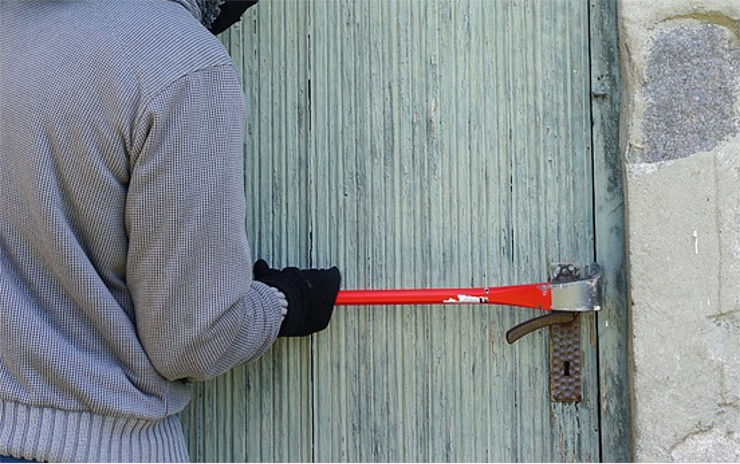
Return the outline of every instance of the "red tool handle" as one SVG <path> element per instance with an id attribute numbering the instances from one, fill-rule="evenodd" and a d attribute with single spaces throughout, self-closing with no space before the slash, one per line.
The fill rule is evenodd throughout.
<path id="1" fill-rule="evenodd" d="M 543 283 L 485 288 L 418 289 L 370 290 L 339 290 L 335 305 L 383 305 L 450 304 L 481 303 L 516 306 L 547 310 L 552 310 L 551 283 Z"/>

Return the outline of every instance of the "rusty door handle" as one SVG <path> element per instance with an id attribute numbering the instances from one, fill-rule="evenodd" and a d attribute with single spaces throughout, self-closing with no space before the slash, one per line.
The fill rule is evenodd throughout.
<path id="1" fill-rule="evenodd" d="M 572 322 L 578 315 L 578 313 L 572 312 L 561 312 L 558 311 L 534 318 L 519 324 L 507 331 L 506 336 L 506 340 L 510 345 L 522 337 L 538 329 L 554 325 Z"/>

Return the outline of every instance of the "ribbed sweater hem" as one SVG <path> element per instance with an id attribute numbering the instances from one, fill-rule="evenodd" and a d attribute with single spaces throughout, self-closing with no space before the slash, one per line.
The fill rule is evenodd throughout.
<path id="1" fill-rule="evenodd" d="M 31 406 L 15 402 L 0 400 L 0 455 L 50 462 L 188 462 L 189 458 L 179 417 L 175 415 L 157 421 L 143 420 L 138 418 L 105 416 L 83 411 L 66 411 L 57 409 Z"/>

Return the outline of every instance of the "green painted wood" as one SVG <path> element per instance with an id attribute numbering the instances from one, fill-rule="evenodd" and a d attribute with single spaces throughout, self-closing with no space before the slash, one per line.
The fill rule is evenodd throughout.
<path id="1" fill-rule="evenodd" d="M 345 288 L 501 285 L 545 279 L 548 262 L 564 260 L 586 263 L 593 260 L 595 243 L 592 160 L 589 34 L 589 6 L 586 0 L 478 0 L 288 1 L 263 1 L 223 38 L 243 79 L 249 113 L 245 151 L 249 235 L 255 253 L 277 266 L 341 266 Z M 281 340 L 256 364 L 241 367 L 214 381 L 194 386 L 194 401 L 183 415 L 193 460 L 202 461 L 594 461 L 600 459 L 599 410 L 599 362 L 606 356 L 597 357 L 596 320 L 584 320 L 584 400 L 576 405 L 549 403 L 547 333 L 535 333 L 508 347 L 504 340 L 506 329 L 537 314 L 527 309 L 472 307 L 338 308 L 327 331 L 305 339 Z"/>
<path id="2" fill-rule="evenodd" d="M 628 385 L 628 313 L 626 277 L 624 258 L 624 209 L 622 179 L 622 163 L 617 130 L 620 92 L 619 81 L 617 23 L 617 0 L 600 1 L 590 0 L 591 46 L 591 76 L 594 165 L 594 198 L 595 204 L 596 256 L 604 270 L 603 293 L 603 309 L 598 318 L 599 369 L 600 375 L 600 423 L 602 460 L 608 462 L 622 462 L 631 461 L 631 448 Z"/>

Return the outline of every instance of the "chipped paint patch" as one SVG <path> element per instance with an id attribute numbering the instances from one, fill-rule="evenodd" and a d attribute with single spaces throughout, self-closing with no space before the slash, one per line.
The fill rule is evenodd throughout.
<path id="1" fill-rule="evenodd" d="M 480 304 L 489 302 L 487 297 L 478 297 L 469 295 L 457 294 L 457 299 L 453 298 L 449 298 L 443 301 L 443 303 L 476 303 Z"/>

